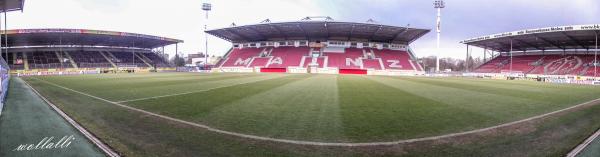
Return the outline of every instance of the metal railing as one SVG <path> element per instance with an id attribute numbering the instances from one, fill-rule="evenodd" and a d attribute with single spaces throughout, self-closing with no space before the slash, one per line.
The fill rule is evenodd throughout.
<path id="1" fill-rule="evenodd" d="M 1 84 L 0 99 L 0 115 L 1 115 L 5 100 L 6 94 L 8 90 L 9 81 L 10 79 L 10 72 L 9 74 L 10 68 L 4 59 L 0 58 L 0 80 Z"/>

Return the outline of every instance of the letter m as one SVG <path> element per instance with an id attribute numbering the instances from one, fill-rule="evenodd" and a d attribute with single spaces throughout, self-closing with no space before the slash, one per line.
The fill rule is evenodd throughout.
<path id="1" fill-rule="evenodd" d="M 13 149 L 13 151 L 21 151 L 26 150 L 26 148 L 27 144 L 22 144 L 17 147 L 18 148 Z"/>

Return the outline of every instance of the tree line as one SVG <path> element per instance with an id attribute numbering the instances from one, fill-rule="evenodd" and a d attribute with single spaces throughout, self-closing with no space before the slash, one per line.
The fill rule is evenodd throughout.
<path id="1" fill-rule="evenodd" d="M 442 71 L 446 71 L 444 70 L 449 69 L 454 72 L 463 72 L 467 70 L 468 68 L 468 71 L 472 71 L 484 63 L 483 59 L 482 59 L 478 57 L 476 58 L 470 57 L 466 60 L 465 59 L 445 58 L 440 58 L 440 70 Z M 428 56 L 426 57 L 420 57 L 418 58 L 418 62 L 422 65 L 425 71 L 431 71 L 435 70 L 436 64 L 436 57 L 434 56 Z"/>

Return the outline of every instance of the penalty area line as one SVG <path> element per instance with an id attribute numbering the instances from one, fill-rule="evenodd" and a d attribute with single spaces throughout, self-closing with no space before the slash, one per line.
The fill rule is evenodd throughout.
<path id="1" fill-rule="evenodd" d="M 400 140 L 385 142 L 359 142 L 355 143 L 347 142 L 325 142 L 305 141 L 285 139 L 274 138 L 240 133 L 222 130 L 198 123 L 191 122 L 167 116 L 158 114 L 144 110 L 132 107 L 108 100 L 75 90 L 47 81 L 35 78 L 35 79 L 57 87 L 94 98 L 103 101 L 134 111 L 149 115 L 184 124 L 205 129 L 214 132 L 227 135 L 262 141 L 266 141 L 283 143 L 300 145 L 323 146 L 352 147 L 381 146 L 388 146 L 392 145 L 403 144 L 426 141 L 430 141 L 455 137 L 488 131 L 518 124 L 546 117 L 552 115 L 571 110 L 582 106 L 591 105 L 596 105 L 600 104 L 600 98 L 566 108 L 559 110 L 535 116 L 520 120 L 489 127 L 477 129 L 469 131 L 453 133 L 435 136 Z"/>

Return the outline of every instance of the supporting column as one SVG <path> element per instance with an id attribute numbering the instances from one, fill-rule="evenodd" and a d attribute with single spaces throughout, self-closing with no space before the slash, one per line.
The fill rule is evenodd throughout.
<path id="1" fill-rule="evenodd" d="M 597 54 L 598 56 L 598 31 L 596 31 L 595 36 L 595 46 L 594 61 L 594 77 L 597 77 L 597 72 L 598 62 L 597 58 L 598 58 Z"/>
<path id="2" fill-rule="evenodd" d="M 26 52 L 22 52 L 23 54 L 23 58 L 24 70 L 29 70 L 29 66 L 27 53 Z"/>
<path id="3" fill-rule="evenodd" d="M 64 53 L 64 54 L 69 60 L 73 68 L 79 69 L 78 68 L 78 67 L 76 63 L 67 51 L 62 52 Z"/>
<path id="4" fill-rule="evenodd" d="M 4 23 L 4 44 L 6 48 L 5 49 L 6 58 L 8 59 L 8 49 L 9 45 L 8 47 L 7 36 L 7 21 L 8 23 L 7 18 L 7 12 L 5 12 L 4 15 L 5 18 L 3 19 L 5 20 Z M 5 11 L 7 10 L 5 9 L 4 9 Z M 6 5 L 5 6 L 6 8 Z"/>
<path id="5" fill-rule="evenodd" d="M 484 53 L 483 61 L 484 63 L 487 62 L 487 47 L 485 47 L 484 50 L 483 54 Z"/>
<path id="6" fill-rule="evenodd" d="M 465 71 L 468 72 L 469 72 L 469 62 L 468 64 L 469 58 L 469 47 L 468 43 L 466 47 L 467 49 L 466 54 L 465 67 Z"/>
<path id="7" fill-rule="evenodd" d="M 1 56 L 5 56 L 4 51 L 3 44 L 1 40 L 0 43 L 0 54 Z M 2 15 L 0 12 L 0 30 L 2 30 Z M 0 38 L 2 35 L 3 34 L 0 34 Z M 5 33 L 7 32 L 2 32 Z M 1 37 L 0 40 L 2 39 Z"/>
<path id="8" fill-rule="evenodd" d="M 132 42 L 132 63 L 133 65 L 132 66 L 136 67 L 135 62 L 135 48 L 134 50 L 135 46 L 135 38 Z"/>
<path id="9" fill-rule="evenodd" d="M 57 52 L 55 51 L 56 54 L 59 59 L 60 65 L 61 67 L 59 68 L 64 69 L 63 63 L 64 61 L 62 54 L 62 50 L 63 52 L 62 48 L 63 44 L 62 43 L 62 35 L 60 35 L 59 38 L 59 42 L 61 46 L 59 49 L 59 52 Z M 60 51 L 60 55 L 59 53 Z"/>
<path id="10" fill-rule="evenodd" d="M 106 55 L 105 54 L 103 51 L 98 51 L 103 57 L 104 58 L 112 65 L 114 69 L 118 69 L 117 65 Z M 106 52 L 110 53 L 107 51 L 106 51 Z"/>
<path id="11" fill-rule="evenodd" d="M 179 57 L 178 54 L 178 43 L 176 43 L 175 46 L 175 52 L 176 50 L 175 55 L 175 61 L 177 61 Z M 177 67 L 177 65 L 174 66 Z"/>
<path id="12" fill-rule="evenodd" d="M 14 52 L 12 56 L 13 63 L 12 61 L 13 65 L 17 62 L 17 56 L 18 52 Z"/>
<path id="13" fill-rule="evenodd" d="M 64 69 L 63 62 L 64 60 L 62 55 L 60 54 L 62 53 L 58 53 L 61 51 L 54 51 L 54 52 L 58 59 L 60 63 L 60 69 Z"/>
<path id="14" fill-rule="evenodd" d="M 165 54 L 165 50 L 163 45 L 161 48 L 162 55 L 164 58 Z M 165 58 L 166 62 L 168 62 L 168 58 Z"/>
<path id="15" fill-rule="evenodd" d="M 510 55 L 509 53 L 510 57 L 510 68 L 509 72 L 511 76 L 512 75 L 513 65 L 513 41 L 514 40 L 510 39 L 510 53 L 509 51 Z"/>
<path id="16" fill-rule="evenodd" d="M 139 53 L 134 53 L 134 56 L 138 57 L 138 59 L 145 63 L 149 68 L 152 68 L 152 65 L 148 62 L 146 60 L 144 55 Z"/>

